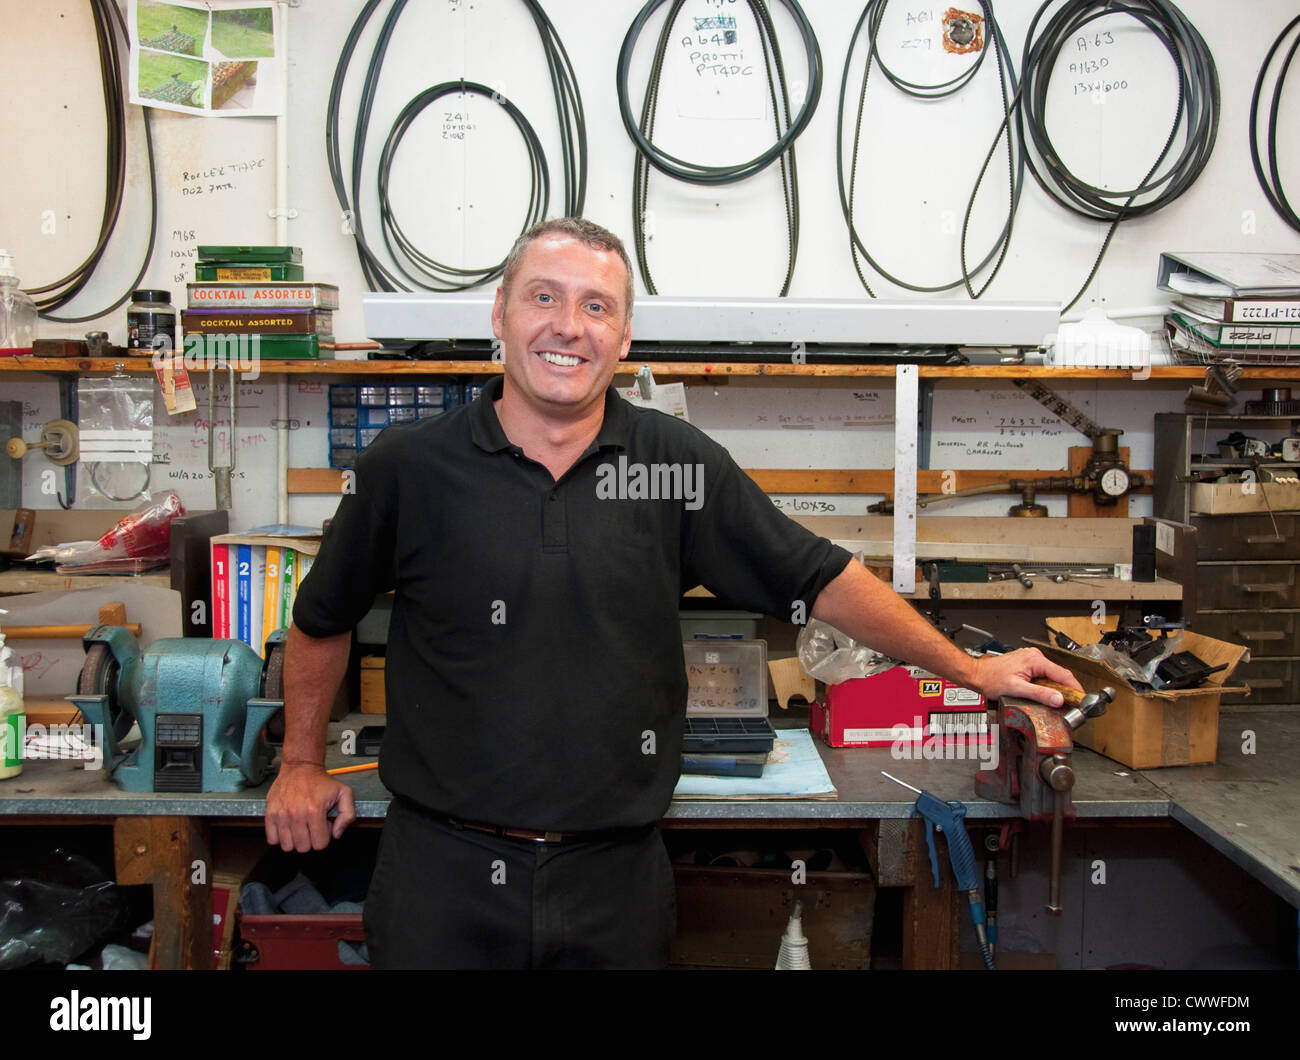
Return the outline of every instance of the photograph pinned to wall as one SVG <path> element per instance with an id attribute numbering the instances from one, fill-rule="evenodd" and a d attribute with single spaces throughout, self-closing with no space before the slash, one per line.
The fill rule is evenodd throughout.
<path id="1" fill-rule="evenodd" d="M 208 28 L 208 13 L 200 4 L 193 7 L 157 0 L 139 0 L 130 23 L 136 30 L 136 43 L 139 47 L 198 58 L 202 57 Z"/>
<path id="2" fill-rule="evenodd" d="M 206 114 L 219 117 L 272 116 L 281 113 L 282 52 L 274 6 L 270 3 L 198 3 L 185 0 L 129 0 L 128 23 L 131 36 L 131 102 L 181 112 Z"/>
<path id="3" fill-rule="evenodd" d="M 212 10 L 210 53 L 212 58 L 243 59 L 273 58 L 276 54 L 273 11 L 270 6 L 254 7 L 243 6 L 232 10 Z"/>
<path id="4" fill-rule="evenodd" d="M 169 53 L 141 52 L 136 60 L 133 81 L 140 98 L 132 101 L 165 109 L 202 113 L 207 109 L 210 68 L 208 63 Z"/>

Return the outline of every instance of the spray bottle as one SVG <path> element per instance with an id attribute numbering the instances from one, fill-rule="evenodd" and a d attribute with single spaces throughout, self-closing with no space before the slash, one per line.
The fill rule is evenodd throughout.
<path id="1" fill-rule="evenodd" d="M 15 271 L 12 258 L 7 251 L 0 249 L 0 350 L 30 350 L 36 333 L 37 311 L 34 302 L 19 286 L 19 279 Z"/>

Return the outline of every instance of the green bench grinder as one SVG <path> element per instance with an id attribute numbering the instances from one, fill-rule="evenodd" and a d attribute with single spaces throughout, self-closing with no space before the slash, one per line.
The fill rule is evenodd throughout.
<path id="1" fill-rule="evenodd" d="M 162 638 L 142 652 L 135 637 L 122 626 L 99 625 L 82 639 L 86 654 L 75 695 L 67 697 L 102 737 L 105 765 L 124 790 L 132 792 L 232 792 L 262 783 L 274 754 L 273 733 L 278 729 L 282 736 L 284 629 L 268 637 L 266 660 L 241 641 L 228 639 Z M 140 727 L 141 739 L 138 747 L 124 751 L 120 745 L 134 722 Z"/>

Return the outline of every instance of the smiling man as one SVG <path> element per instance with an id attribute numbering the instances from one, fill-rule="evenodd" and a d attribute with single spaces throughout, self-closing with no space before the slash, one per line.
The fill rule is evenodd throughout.
<path id="1" fill-rule="evenodd" d="M 322 848 L 355 820 L 351 790 L 323 771 L 327 711 L 347 663 L 350 632 L 380 592 L 395 591 L 386 665 L 388 722 L 380 776 L 393 796 L 365 909 L 367 940 L 376 967 L 662 967 L 674 929 L 674 877 L 657 827 L 678 778 L 687 686 L 677 611 L 683 590 L 700 583 L 734 605 L 784 618 L 812 613 L 866 643 L 994 696 L 1012 693 L 1059 705 L 1060 695 L 1028 683 L 1041 675 L 1075 687 L 1073 676 L 1032 650 L 975 660 L 961 652 L 845 552 L 783 516 L 719 445 L 685 422 L 623 402 L 609 384 L 630 347 L 633 294 L 628 256 L 617 236 L 586 220 L 568 218 L 540 223 L 522 236 L 509 256 L 491 316 L 506 368 L 473 403 L 431 420 L 389 428 L 359 458 L 355 494 L 344 497 L 296 602 L 285 663 L 286 725 L 283 766 L 267 798 L 267 841 L 298 852 Z M 657 486 L 631 489 L 637 467 Z M 623 489 L 609 489 L 611 468 L 621 469 Z"/>

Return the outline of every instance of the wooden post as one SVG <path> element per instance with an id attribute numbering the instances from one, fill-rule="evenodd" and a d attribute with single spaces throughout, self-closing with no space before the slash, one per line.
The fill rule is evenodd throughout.
<path id="1" fill-rule="evenodd" d="M 958 941 L 960 921 L 959 897 L 949 862 L 944 838 L 936 833 L 936 847 L 940 871 L 940 887 L 935 889 L 928 853 L 923 821 L 918 817 L 908 821 L 906 858 L 910 864 L 911 885 L 905 889 L 903 908 L 903 965 L 905 969 L 952 969 L 958 967 Z"/>
<path id="2" fill-rule="evenodd" d="M 118 816 L 114 826 L 116 878 L 120 885 L 149 884 L 153 889 L 153 943 L 151 947 L 151 967 L 162 969 L 213 969 L 213 934 L 211 882 L 212 866 L 208 828 L 203 820 L 186 817 L 158 817 Z"/>

